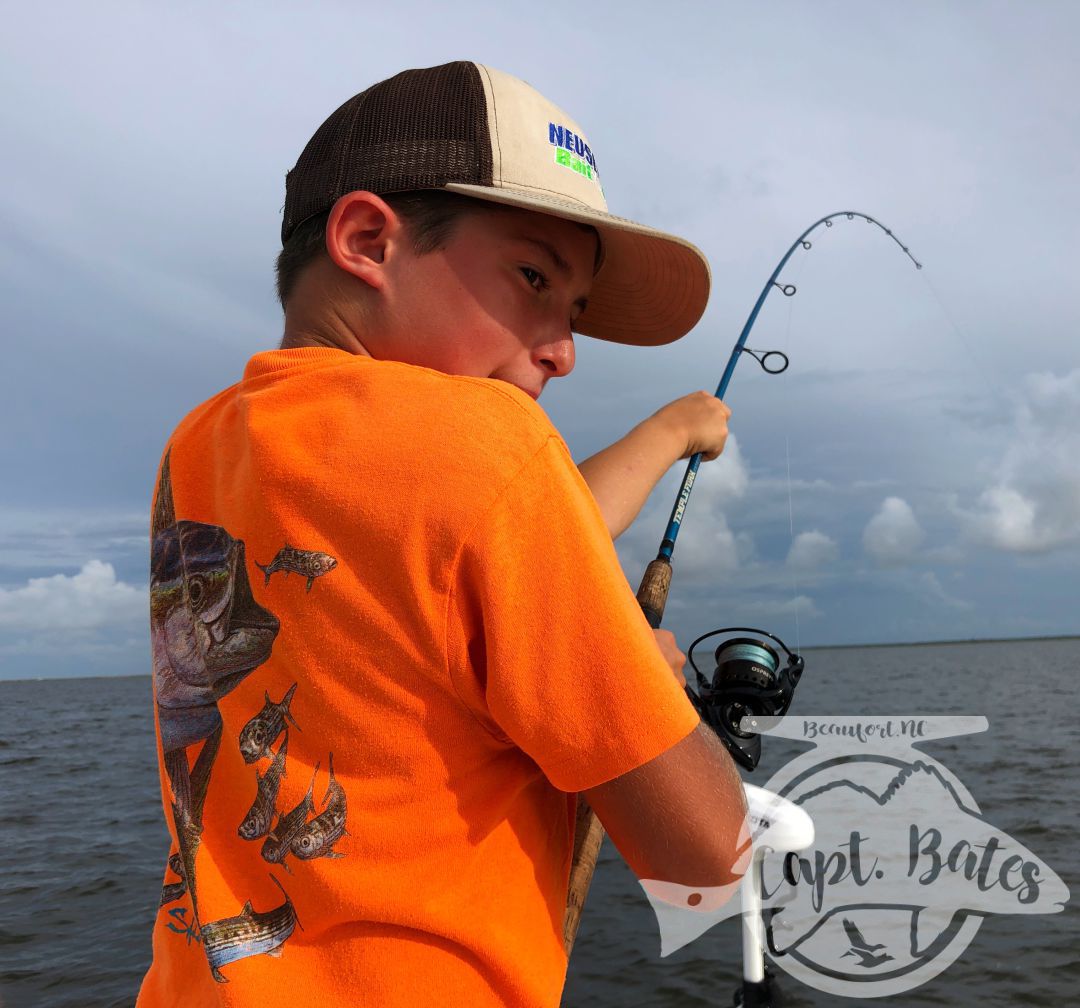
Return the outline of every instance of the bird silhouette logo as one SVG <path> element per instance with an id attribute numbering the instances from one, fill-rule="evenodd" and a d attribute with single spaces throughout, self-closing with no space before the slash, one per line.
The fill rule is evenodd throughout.
<path id="1" fill-rule="evenodd" d="M 858 965 L 867 968 L 880 965 L 893 960 L 893 956 L 884 953 L 880 955 L 873 954 L 887 947 L 882 943 L 871 945 L 865 939 L 854 921 L 844 918 L 843 923 L 844 930 L 851 944 L 850 948 L 843 953 L 843 957 L 854 956 L 858 957 Z"/>

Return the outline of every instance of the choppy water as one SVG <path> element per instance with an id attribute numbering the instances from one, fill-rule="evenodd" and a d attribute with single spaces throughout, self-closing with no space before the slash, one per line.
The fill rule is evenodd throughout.
<path id="1" fill-rule="evenodd" d="M 156 911 L 168 841 L 158 791 L 148 677 L 0 682 L 0 1005 L 92 1008 L 131 1005 L 149 959 L 151 923 Z M 1022 843 L 1063 878 L 1075 895 L 1063 914 L 987 917 L 967 950 L 941 976 L 911 992 L 876 1001 L 843 1000 L 845 1004 L 924 1006 L 962 1004 L 997 1006 L 1075 1004 L 1080 986 L 1080 801 L 1080 722 L 1077 715 L 1080 639 L 1046 641 L 810 651 L 793 714 L 982 714 L 991 721 L 988 733 L 925 745 L 968 787 L 987 820 Z M 737 921 L 725 921 L 670 957 L 660 959 L 657 921 L 634 876 L 606 840 L 568 974 L 563 1006 L 677 1008 L 729 1005 L 739 977 L 740 938 Z M 802 746 L 768 738 L 762 766 L 747 780 L 761 784 Z M 788 1008 L 837 1004 L 838 1000 L 780 974 Z"/>

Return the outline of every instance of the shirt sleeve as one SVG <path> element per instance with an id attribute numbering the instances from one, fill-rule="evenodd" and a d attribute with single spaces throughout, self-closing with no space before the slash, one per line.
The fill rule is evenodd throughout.
<path id="1" fill-rule="evenodd" d="M 688 735 L 699 724 L 698 716 L 667 664 L 625 578 L 599 509 L 560 438 L 550 437 L 514 477 L 471 532 L 458 557 L 448 615 L 448 660 L 457 692 L 491 731 L 530 755 L 557 789 L 578 792 L 611 780 L 651 760 Z"/>

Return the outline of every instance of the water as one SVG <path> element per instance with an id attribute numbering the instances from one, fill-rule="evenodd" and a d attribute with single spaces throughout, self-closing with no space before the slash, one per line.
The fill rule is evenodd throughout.
<path id="1" fill-rule="evenodd" d="M 29 1006 L 119 1006 L 132 1004 L 150 955 L 150 932 L 168 848 L 157 775 L 149 677 L 0 682 L 0 1000 L 6 1008 Z"/>
<path id="2" fill-rule="evenodd" d="M 908 993 L 884 999 L 837 999 L 778 973 L 787 1008 L 822 1008 L 829 1005 L 956 1005 L 1003 1006 L 1076 1004 L 1080 976 L 1080 847 L 1077 843 L 1080 751 L 1076 682 L 1080 669 L 1080 639 L 1045 641 L 822 650 L 807 652 L 807 671 L 793 706 L 792 714 L 985 715 L 990 723 L 989 732 L 926 744 L 923 749 L 946 765 L 971 792 L 987 820 L 1025 845 L 1064 880 L 1074 895 L 1064 912 L 1051 916 L 989 916 L 961 957 L 936 979 Z M 725 921 L 670 957 L 661 960 L 656 920 L 636 880 L 609 842 L 605 842 L 570 966 L 563 1002 L 566 1008 L 627 1003 L 645 1008 L 730 1005 L 740 978 L 741 939 L 738 921 Z M 761 784 L 804 747 L 786 740 L 766 738 L 762 763 L 747 780 Z"/>
<path id="3" fill-rule="evenodd" d="M 150 928 L 156 912 L 168 843 L 159 796 L 148 677 L 0 682 L 0 1003 L 6 1008 L 102 1008 L 131 1005 L 150 956 Z M 964 1003 L 990 1006 L 1075 1004 L 1080 981 L 1080 849 L 1077 843 L 1080 751 L 1075 679 L 1080 669 L 1080 639 L 1045 641 L 823 650 L 810 652 L 793 714 L 983 714 L 991 721 L 988 733 L 928 744 L 925 748 L 963 781 L 989 821 L 1021 842 L 1061 876 L 1076 895 L 1062 914 L 988 917 L 963 955 L 938 978 L 909 993 L 876 1001 L 844 1000 L 845 1004 L 924 1006 Z M 660 959 L 657 922 L 636 880 L 606 840 L 573 954 L 563 1001 L 564 1008 L 629 1006 L 685 1008 L 729 1005 L 740 974 L 739 923 L 727 920 L 668 958 Z M 748 780 L 761 784 L 802 747 L 784 740 L 766 739 L 763 763 Z M 780 974 L 788 1008 L 837 1004 L 837 1000 Z"/>

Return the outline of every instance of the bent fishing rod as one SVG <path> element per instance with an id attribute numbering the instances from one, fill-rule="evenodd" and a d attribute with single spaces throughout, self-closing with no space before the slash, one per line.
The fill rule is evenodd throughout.
<path id="1" fill-rule="evenodd" d="M 686 694 L 704 721 L 717 733 L 737 763 L 750 771 L 756 766 L 760 755 L 760 735 L 739 728 L 743 716 L 781 716 L 787 709 L 803 668 L 803 658 L 789 650 L 777 636 L 756 629 L 731 627 L 705 634 L 690 646 L 691 663 L 697 675 L 697 693 L 687 685 Z M 747 348 L 746 341 L 769 294 L 776 288 L 787 298 L 796 295 L 796 285 L 780 282 L 779 276 L 797 249 L 811 250 L 810 235 L 819 227 L 831 228 L 837 219 L 860 219 L 878 228 L 893 241 L 920 271 L 923 266 L 889 228 L 867 214 L 856 211 L 839 211 L 820 218 L 795 239 L 767 279 L 734 345 L 714 395 L 723 399 L 741 355 L 751 354 L 767 374 L 780 374 L 789 367 L 788 355 L 778 350 L 763 351 Z M 652 629 L 660 628 L 672 578 L 672 556 L 702 456 L 698 453 L 691 456 L 656 557 L 647 567 L 635 597 Z M 564 947 L 570 956 L 605 831 L 595 814 L 579 794 L 573 854 L 564 927 Z M 787 653 L 786 667 L 779 669 L 780 658 L 773 646 L 761 639 L 737 638 L 726 641 L 716 649 L 716 669 L 710 682 L 692 661 L 693 648 L 708 636 L 743 631 L 769 638 Z"/>

